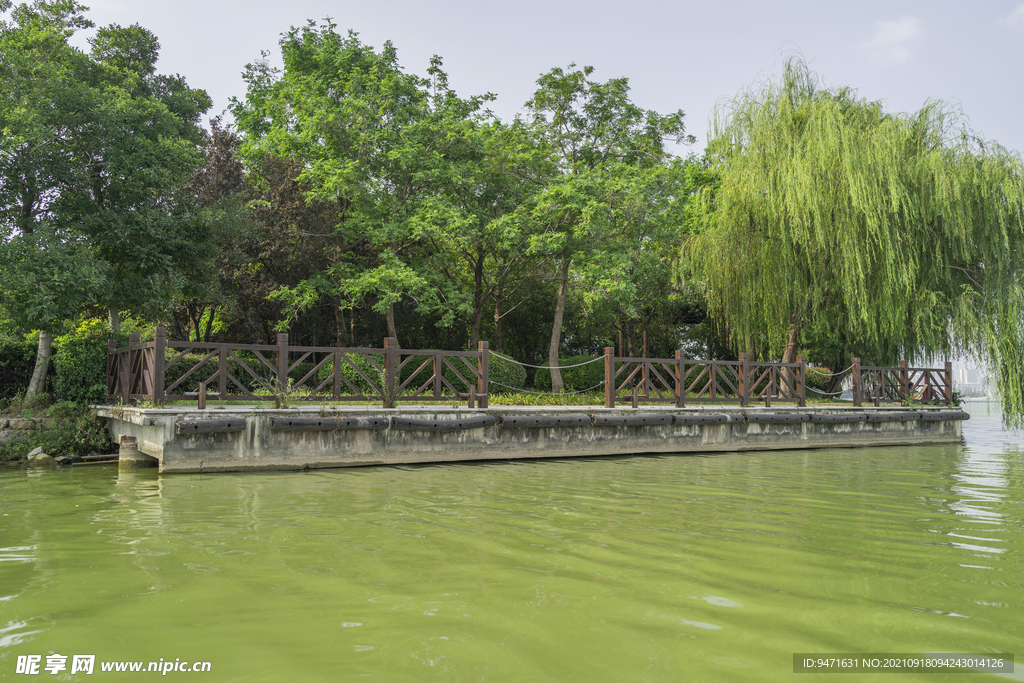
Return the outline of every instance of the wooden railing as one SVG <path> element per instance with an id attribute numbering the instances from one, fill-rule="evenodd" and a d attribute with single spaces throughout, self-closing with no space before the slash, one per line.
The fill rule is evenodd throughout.
<path id="1" fill-rule="evenodd" d="M 378 401 L 390 407 L 401 401 L 467 401 L 470 407 L 488 407 L 488 342 L 480 342 L 477 351 L 400 350 L 395 339 L 385 338 L 383 348 L 357 348 L 289 346 L 287 333 L 278 334 L 276 345 L 261 345 L 168 341 L 164 328 L 156 328 L 153 342 L 140 342 L 138 334 L 130 335 L 128 347 L 118 348 L 113 340 L 108 342 L 107 365 L 107 401 L 133 403 L 195 400 L 204 408 L 206 399 L 266 401 L 285 396 L 288 401 Z"/>
<path id="2" fill-rule="evenodd" d="M 806 407 L 807 369 L 803 356 L 798 356 L 795 363 L 750 361 L 745 353 L 740 353 L 737 361 L 686 359 L 681 350 L 676 352 L 674 358 L 641 358 L 616 356 L 614 348 L 608 346 L 605 350 L 605 407 L 614 407 L 617 400 L 630 400 L 634 408 L 641 403 L 672 403 L 681 408 L 688 403 L 736 403 L 747 406 L 756 401 L 768 406 L 774 403 L 792 403 Z M 859 406 L 865 401 L 873 401 L 876 406 L 883 400 L 905 403 L 952 403 L 951 363 L 946 362 L 944 368 L 910 368 L 905 360 L 897 367 L 861 367 L 859 359 L 854 359 L 852 376 L 854 405 Z"/>
<path id="3" fill-rule="evenodd" d="M 445 389 L 458 396 L 465 396 L 471 408 L 478 399 L 482 408 L 488 407 L 488 365 L 489 355 L 488 342 L 484 341 L 478 343 L 478 351 L 395 350 L 398 365 L 392 376 L 399 384 L 392 392 L 396 401 L 436 401 L 451 400 L 443 395 Z M 407 368 L 416 368 L 402 380 L 402 373 Z M 402 393 L 409 388 L 412 393 Z"/>
<path id="4" fill-rule="evenodd" d="M 859 406 L 866 402 L 872 402 L 877 406 L 883 401 L 916 402 L 931 402 L 952 403 L 952 374 L 951 363 L 946 361 L 943 368 L 913 368 L 908 366 L 907 361 L 901 361 L 898 367 L 861 366 L 859 358 L 853 358 L 853 404 Z"/>
<path id="5" fill-rule="evenodd" d="M 390 408 L 401 402 L 431 402 L 466 401 L 470 407 L 489 407 L 488 342 L 480 342 L 476 351 L 401 350 L 394 339 L 386 337 L 382 348 L 357 348 L 289 346 L 287 334 L 279 334 L 275 345 L 253 345 L 168 341 L 164 328 L 156 328 L 153 342 L 141 343 L 138 335 L 131 335 L 128 347 L 118 348 L 113 340 L 108 342 L 107 367 L 107 401 L 128 403 L 196 400 L 203 408 L 208 397 L 224 400 L 376 402 Z M 616 357 L 614 348 L 605 348 L 605 407 L 615 407 L 616 401 L 629 400 L 634 407 L 642 403 L 669 403 L 682 408 L 688 403 L 737 403 L 743 407 L 755 402 L 806 405 L 807 367 L 801 355 L 795 363 L 755 362 L 742 353 L 736 361 L 688 359 L 678 350 L 673 358 Z M 952 403 L 952 375 L 949 361 L 943 368 L 912 368 L 903 360 L 898 367 L 863 366 L 854 358 L 852 370 L 853 404 L 890 402 L 913 403 Z"/>

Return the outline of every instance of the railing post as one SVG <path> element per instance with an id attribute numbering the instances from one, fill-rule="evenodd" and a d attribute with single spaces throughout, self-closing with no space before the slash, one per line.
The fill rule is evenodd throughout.
<path id="1" fill-rule="evenodd" d="M 107 350 L 107 376 L 106 380 L 107 384 L 107 401 L 109 402 L 116 393 L 117 385 L 116 340 L 108 339 Z"/>
<path id="2" fill-rule="evenodd" d="M 442 385 L 441 380 L 441 374 L 443 367 L 443 363 L 441 362 L 439 353 L 433 353 L 433 395 L 435 399 L 440 399 L 441 395 L 441 389 Z"/>
<path id="3" fill-rule="evenodd" d="M 227 392 L 227 377 L 228 373 L 227 356 L 227 348 L 222 346 L 219 350 L 219 354 L 218 363 L 219 367 L 218 386 L 218 399 L 223 401 Z"/>
<path id="4" fill-rule="evenodd" d="M 944 388 L 945 402 L 948 404 L 952 404 L 952 377 L 951 362 L 947 360 L 944 364 Z"/>
<path id="5" fill-rule="evenodd" d="M 278 391 L 286 391 L 288 378 L 288 333 L 278 333 L 277 338 L 277 371 Z"/>
<path id="6" fill-rule="evenodd" d="M 675 369 L 676 379 L 675 383 L 676 391 L 676 408 L 685 408 L 684 362 L 683 350 L 675 350 Z"/>
<path id="7" fill-rule="evenodd" d="M 748 402 L 747 395 L 749 390 L 747 386 L 747 354 L 741 351 L 738 355 L 739 364 L 738 369 L 738 383 L 739 403 L 741 407 L 746 407 Z"/>
<path id="8" fill-rule="evenodd" d="M 632 387 L 632 392 L 631 396 L 632 408 L 636 410 L 639 406 L 638 388 L 635 382 Z"/>
<path id="9" fill-rule="evenodd" d="M 117 377 L 117 393 L 123 401 L 127 402 L 130 400 L 131 366 L 131 348 L 129 341 L 129 346 L 125 348 L 125 354 L 118 354 L 116 363 Z"/>
<path id="10" fill-rule="evenodd" d="M 197 400 L 198 408 L 202 410 L 206 409 L 207 390 L 207 386 L 205 381 L 200 381 L 197 396 Z"/>
<path id="11" fill-rule="evenodd" d="M 860 407 L 862 394 L 861 383 L 860 360 L 858 357 L 852 358 L 852 374 L 853 406 Z"/>
<path id="12" fill-rule="evenodd" d="M 135 387 L 141 383 L 142 368 L 142 364 L 139 359 L 140 351 L 137 347 L 140 343 L 140 336 L 137 332 L 129 335 L 129 357 L 128 374 L 129 378 L 127 391 L 129 399 L 135 392 Z"/>
<path id="13" fill-rule="evenodd" d="M 614 347 L 605 347 L 604 352 L 605 380 L 605 408 L 614 408 L 615 402 L 615 383 L 614 360 L 615 351 Z"/>
<path id="14" fill-rule="evenodd" d="M 477 395 L 481 409 L 487 409 L 489 406 L 489 342 L 481 340 L 478 344 L 478 372 Z"/>
<path id="15" fill-rule="evenodd" d="M 710 382 L 709 386 L 710 390 L 710 400 L 716 400 L 716 392 L 715 388 L 716 382 L 716 372 L 715 361 L 709 359 L 708 362 L 709 378 Z"/>
<path id="16" fill-rule="evenodd" d="M 765 407 L 771 407 L 772 388 L 778 383 L 778 368 L 769 365 L 768 370 L 768 383 L 765 390 Z"/>
<path id="17" fill-rule="evenodd" d="M 153 400 L 156 405 L 164 400 L 166 349 L 166 328 L 158 326 L 154 331 L 154 365 L 153 369 L 154 377 L 154 392 Z"/>
<path id="18" fill-rule="evenodd" d="M 909 392 L 908 362 L 905 360 L 899 360 L 900 391 L 899 395 L 901 403 L 905 402 L 910 398 L 912 398 Z"/>
<path id="19" fill-rule="evenodd" d="M 342 363 L 341 353 L 336 347 L 333 352 L 332 392 L 332 396 L 336 401 L 341 395 L 341 361 Z"/>
<path id="20" fill-rule="evenodd" d="M 806 406 L 806 366 L 804 357 L 801 355 L 797 355 L 798 371 L 798 383 L 797 390 L 798 404 L 801 408 Z"/>
<path id="21" fill-rule="evenodd" d="M 396 364 L 395 359 L 397 343 L 397 339 L 388 337 L 384 339 L 384 368 L 385 372 L 382 402 L 383 408 L 393 408 L 396 406 L 395 373 Z"/>

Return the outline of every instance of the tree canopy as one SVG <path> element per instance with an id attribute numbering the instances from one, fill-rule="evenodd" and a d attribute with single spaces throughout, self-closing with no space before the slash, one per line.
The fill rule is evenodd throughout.
<path id="1" fill-rule="evenodd" d="M 563 390 L 558 363 L 565 306 L 573 279 L 573 262 L 577 262 L 576 276 L 583 288 L 617 300 L 631 318 L 637 315 L 630 299 L 636 294 L 632 275 L 642 266 L 635 258 L 658 251 L 658 246 L 678 241 L 678 224 L 663 219 L 685 200 L 674 156 L 667 144 L 693 141 L 685 132 L 683 110 L 664 115 L 639 107 L 629 99 L 628 78 L 612 79 L 604 83 L 589 80 L 594 68 L 570 65 L 568 69 L 556 68 L 538 78 L 538 89 L 525 105 L 532 118 L 533 143 L 545 154 L 547 176 L 512 217 L 526 223 L 531 252 L 549 256 L 556 265 L 557 294 L 548 354 L 554 392 Z"/>
<path id="2" fill-rule="evenodd" d="M 48 354 L 49 330 L 60 321 L 77 317 L 85 306 L 96 305 L 109 310 L 115 328 L 121 309 L 155 316 L 166 310 L 189 281 L 197 278 L 197 265 L 212 256 L 208 230 L 182 186 L 201 160 L 199 117 L 211 104 L 204 91 L 189 88 L 182 77 L 155 74 L 159 42 L 143 27 L 103 26 L 91 39 L 91 52 L 85 52 L 68 43 L 76 31 L 93 26 L 83 15 L 85 8 L 72 0 L 38 1 L 13 7 L 11 21 L 0 24 L 0 271 L 0 301 L 22 325 L 40 329 L 40 374 L 29 391 L 40 391 Z M 0 10 L 11 8 L 10 2 L 0 4 Z"/>
<path id="3" fill-rule="evenodd" d="M 442 324 L 450 324 L 453 314 L 466 311 L 467 303 L 435 250 L 421 248 L 434 230 L 446 223 L 438 220 L 436 198 L 450 195 L 442 190 L 458 183 L 456 165 L 468 120 L 484 100 L 462 100 L 448 90 L 439 59 L 433 60 L 429 80 L 404 72 L 390 43 L 378 52 L 362 43 L 354 32 L 342 37 L 332 23 L 312 24 L 289 31 L 281 40 L 284 69 L 280 72 L 259 61 L 247 67 L 248 92 L 244 101 L 235 100 L 232 110 L 246 139 L 241 152 L 255 169 L 294 158 L 304 166 L 298 177 L 307 200 L 336 206 L 334 256 L 328 266 L 291 288 L 283 288 L 275 294 L 289 302 L 294 312 L 309 306 L 323 294 L 352 305 L 372 296 L 375 310 L 387 314 L 389 334 L 397 337 L 393 306 L 407 296 L 416 301 L 419 312 L 439 315 Z"/>
<path id="4" fill-rule="evenodd" d="M 701 194 L 694 233 L 685 243 L 686 268 L 703 286 L 711 313 L 725 323 L 736 347 L 792 360 L 805 338 L 826 335 L 879 362 L 965 353 L 987 360 L 996 371 L 1007 421 L 1019 426 L 1024 418 L 1024 370 L 1022 366 L 1024 295 L 1024 178 L 1020 157 L 975 135 L 955 108 L 934 100 L 913 114 L 890 114 L 881 103 L 861 99 L 853 89 L 828 87 L 800 61 L 789 60 L 780 81 L 741 91 L 715 118 L 707 153 L 714 180 Z"/>
<path id="5" fill-rule="evenodd" d="M 798 61 L 788 61 L 781 79 L 744 90 L 716 114 L 704 156 L 679 156 L 689 142 L 682 110 L 659 114 L 634 102 L 626 77 L 597 80 L 591 67 L 571 65 L 541 73 L 521 115 L 504 122 L 487 109 L 494 95 L 458 96 L 436 56 L 418 73 L 405 68 L 391 42 L 374 49 L 328 20 L 290 28 L 280 38 L 282 67 L 272 67 L 268 52 L 244 68 L 245 96 L 232 102 L 233 126 L 216 117 L 205 132 L 199 123 L 211 100 L 180 76 L 158 74 L 159 40 L 139 25 L 94 28 L 75 0 L 39 0 L 15 6 L 0 2 L 0 333 L 40 331 L 40 359 L 52 331 L 104 314 L 116 330 L 120 312 L 170 326 L 176 338 L 272 343 L 275 331 L 288 331 L 298 344 L 379 347 L 383 335 L 398 338 L 406 348 L 464 348 L 484 339 L 525 363 L 550 365 L 553 390 L 562 389 L 559 358 L 596 354 L 611 344 L 627 355 L 669 356 L 675 350 L 727 359 L 741 351 L 791 361 L 798 353 L 838 371 L 857 355 L 870 364 L 974 354 L 995 368 L 1009 423 L 1024 421 L 1021 157 L 973 134 L 958 110 L 935 100 L 913 114 L 892 113 L 849 88 L 829 86 Z M 87 50 L 70 38 L 89 29 Z"/>

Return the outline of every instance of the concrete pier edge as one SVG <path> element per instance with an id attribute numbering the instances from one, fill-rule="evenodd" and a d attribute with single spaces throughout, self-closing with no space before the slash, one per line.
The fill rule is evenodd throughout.
<path id="1" fill-rule="evenodd" d="M 878 407 L 823 405 L 803 408 L 775 405 L 769 408 L 709 404 L 681 409 L 673 406 L 645 405 L 636 409 L 577 406 L 497 406 L 486 409 L 421 405 L 387 409 L 371 406 L 306 406 L 281 410 L 248 406 L 150 408 L 93 406 L 96 415 L 107 419 L 115 441 L 135 437 L 139 459 L 122 445 L 121 463 L 125 468 L 159 462 L 160 472 L 221 472 L 255 470 L 287 470 L 372 465 L 451 462 L 502 459 L 553 458 L 660 453 L 686 453 L 960 443 L 962 421 L 970 416 L 953 406 Z"/>

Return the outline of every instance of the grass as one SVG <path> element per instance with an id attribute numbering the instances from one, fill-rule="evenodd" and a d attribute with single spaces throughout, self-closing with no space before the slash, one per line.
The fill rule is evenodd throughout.
<path id="1" fill-rule="evenodd" d="M 490 406 L 580 406 L 603 407 L 605 399 L 603 390 L 582 393 L 540 394 L 523 392 L 492 394 L 490 398 Z M 283 403 L 288 407 L 308 406 L 326 408 L 334 408 L 350 406 L 381 407 L 381 400 L 347 401 L 317 400 L 295 400 L 294 395 Z M 275 408 L 275 401 L 269 395 L 266 400 L 252 400 L 236 399 L 207 401 L 207 409 L 225 409 L 230 406 L 251 406 L 255 408 Z M 447 394 L 442 401 L 401 401 L 398 407 L 414 405 L 435 405 L 439 407 L 456 407 L 466 405 L 466 401 Z M 827 398 L 807 397 L 807 405 L 849 405 L 850 402 Z M 687 399 L 687 405 L 738 405 L 738 401 L 705 403 L 697 398 Z M 176 406 L 196 407 L 197 401 L 186 401 L 164 402 L 160 407 L 168 408 Z M 632 395 L 622 394 L 615 399 L 618 407 L 630 407 Z M 656 405 L 671 406 L 671 403 L 645 403 L 641 402 L 642 406 Z M 157 407 L 151 402 L 141 402 L 138 407 Z M 751 408 L 764 404 L 759 401 L 751 401 Z M 411 397 L 411 392 L 405 392 L 402 396 Z M 780 406 L 793 405 L 789 403 L 779 403 Z"/>

